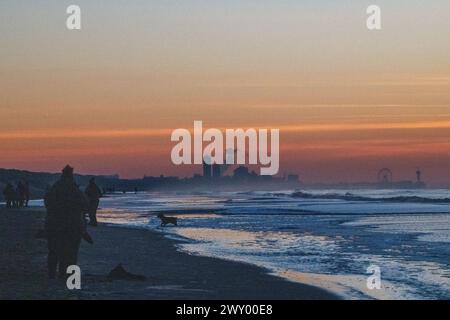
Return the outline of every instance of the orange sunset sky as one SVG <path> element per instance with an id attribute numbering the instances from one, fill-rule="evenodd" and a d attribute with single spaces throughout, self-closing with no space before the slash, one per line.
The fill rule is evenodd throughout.
<path id="1" fill-rule="evenodd" d="M 394 173 L 394 179 L 414 179 L 416 169 L 420 167 L 427 182 L 433 185 L 450 184 L 450 4 L 448 0 L 412 1 L 281 1 L 257 0 L 109 1 L 49 1 L 1 0 L 0 8 L 0 167 L 57 172 L 68 162 L 80 173 L 115 174 L 130 178 L 159 174 L 189 176 L 202 169 L 194 166 L 173 166 L 170 159 L 170 133 L 177 128 L 192 128 L 194 120 L 202 120 L 205 128 L 280 128 L 280 173 L 298 173 L 304 182 L 341 182 L 374 181 L 379 168 L 390 167 Z M 66 6 L 76 3 L 82 8 L 82 31 L 70 31 L 65 28 Z M 382 8 L 382 31 L 368 31 L 365 23 L 367 6 L 374 3 Z"/>

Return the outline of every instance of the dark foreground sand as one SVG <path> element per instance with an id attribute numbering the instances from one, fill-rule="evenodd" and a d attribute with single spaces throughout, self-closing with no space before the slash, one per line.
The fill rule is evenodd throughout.
<path id="1" fill-rule="evenodd" d="M 335 299 L 334 295 L 318 288 L 286 281 L 280 278 L 266 274 L 264 270 L 254 266 L 212 258 L 193 256 L 176 251 L 175 241 L 166 238 L 159 233 L 146 230 L 129 229 L 102 225 L 97 228 L 90 228 L 89 231 L 95 242 L 93 246 L 83 242 L 80 250 L 79 265 L 82 271 L 82 290 L 68 291 L 64 282 L 56 280 L 48 280 L 46 276 L 46 241 L 34 239 L 35 232 L 43 226 L 44 211 L 39 209 L 7 210 L 0 208 L 0 299 Z M 120 262 L 128 271 L 146 276 L 147 281 L 108 281 L 106 275 Z"/>

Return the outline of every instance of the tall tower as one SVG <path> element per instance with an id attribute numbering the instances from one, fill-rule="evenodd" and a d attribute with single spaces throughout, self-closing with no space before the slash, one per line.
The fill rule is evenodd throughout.
<path id="1" fill-rule="evenodd" d="M 203 162 L 203 177 L 209 177 L 207 178 L 211 177 L 212 173 L 212 169 L 210 164 L 207 164 L 204 160 Z"/>
<path id="2" fill-rule="evenodd" d="M 417 183 L 421 183 L 421 173 L 420 169 L 417 169 L 416 174 L 417 179 Z"/>
<path id="3" fill-rule="evenodd" d="M 219 164 L 213 164 L 212 167 L 212 176 L 215 178 L 219 178 L 221 175 L 221 165 Z"/>

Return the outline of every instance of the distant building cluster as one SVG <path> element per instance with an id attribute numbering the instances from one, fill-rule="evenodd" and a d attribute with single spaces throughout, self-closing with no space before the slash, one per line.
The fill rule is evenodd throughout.
<path id="1" fill-rule="evenodd" d="M 370 182 L 364 182 L 324 184 L 305 184 L 300 181 L 299 174 L 288 174 L 280 177 L 260 175 L 246 166 L 231 167 L 226 165 L 211 164 L 203 163 L 201 173 L 188 178 L 183 178 L 172 176 L 145 176 L 140 179 L 122 179 L 117 175 L 105 176 L 75 175 L 76 181 L 81 186 L 86 186 L 90 178 L 94 177 L 105 193 L 124 192 L 134 192 L 151 190 L 182 191 L 186 190 L 193 191 L 248 191 L 255 191 L 308 188 L 321 189 L 325 188 L 352 189 L 411 189 L 426 188 L 420 168 L 415 173 L 415 179 L 396 181 L 392 171 L 388 168 L 380 169 L 376 176 L 376 181 Z M 0 200 L 14 199 L 17 192 L 11 185 L 9 181 L 18 181 L 23 180 L 29 182 L 29 189 L 33 198 L 42 198 L 49 186 L 57 180 L 59 174 L 43 173 L 15 170 L 0 169 L 0 188 L 6 192 L 0 193 Z M 14 201 L 10 200 L 8 204 L 13 205 Z"/>
<path id="2" fill-rule="evenodd" d="M 224 165 L 216 164 L 208 164 L 205 162 L 203 162 L 203 177 L 220 178 L 222 174 L 223 167 L 225 167 Z"/>

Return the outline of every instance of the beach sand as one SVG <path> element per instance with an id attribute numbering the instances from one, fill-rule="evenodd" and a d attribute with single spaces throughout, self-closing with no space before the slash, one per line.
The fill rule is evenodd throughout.
<path id="1" fill-rule="evenodd" d="M 45 240 L 38 240 L 34 238 L 37 231 L 42 228 L 45 213 L 43 209 L 31 208 L 18 210 L 0 209 L 0 299 L 337 299 L 335 295 L 315 287 L 287 281 L 281 278 L 267 274 L 264 269 L 251 265 L 206 257 L 193 256 L 176 250 L 176 241 L 165 237 L 160 233 L 149 230 L 118 227 L 99 224 L 98 228 L 89 228 L 89 232 L 95 240 L 94 246 L 83 241 L 80 249 L 79 264 L 82 271 L 81 290 L 68 290 L 62 280 L 47 280 L 46 262 L 47 244 Z M 128 272 L 147 276 L 147 281 L 108 281 L 107 274 L 120 262 Z"/>

